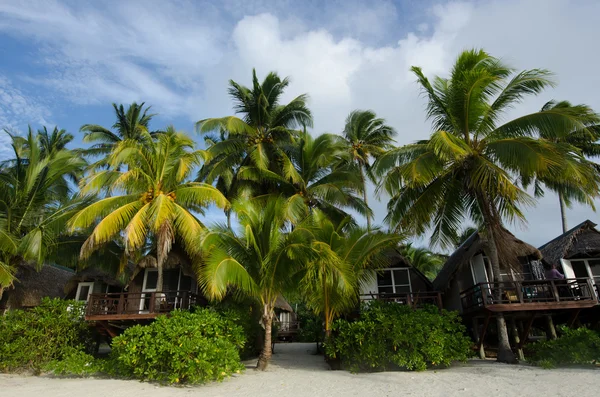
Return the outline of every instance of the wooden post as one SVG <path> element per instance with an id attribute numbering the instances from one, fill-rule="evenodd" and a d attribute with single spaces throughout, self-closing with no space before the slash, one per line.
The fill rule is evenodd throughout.
<path id="1" fill-rule="evenodd" d="M 535 318 L 535 313 L 533 313 L 528 321 L 526 326 L 520 339 L 520 344 L 519 342 L 518 348 L 521 349 L 526 342 L 531 329 L 531 327 Z"/>
<path id="2" fill-rule="evenodd" d="M 411 295 L 409 292 L 407 295 L 407 305 L 412 308 L 413 308 L 413 304 L 412 300 Z"/>
<path id="3" fill-rule="evenodd" d="M 489 324 L 490 319 L 491 317 L 491 313 L 488 312 L 486 316 L 481 334 L 479 340 L 480 338 L 478 345 L 478 350 L 479 350 L 483 349 L 483 345 L 486 334 Z"/>
<path id="4" fill-rule="evenodd" d="M 547 331 L 546 329 L 547 339 L 549 340 L 553 340 L 557 339 L 556 329 L 555 328 L 552 317 L 551 315 L 546 315 L 546 325 Z"/>
<path id="5" fill-rule="evenodd" d="M 573 313 L 568 323 L 568 327 L 571 328 L 573 328 L 573 326 L 575 323 L 578 317 L 581 310 L 582 309 L 576 309 Z"/>
<path id="6" fill-rule="evenodd" d="M 115 314 L 123 314 L 124 312 L 124 308 L 125 302 L 124 295 L 122 292 L 119 296 L 119 299 L 117 307 L 117 313 Z"/>
<path id="7" fill-rule="evenodd" d="M 472 321 L 473 331 L 476 343 L 478 344 L 478 352 L 480 359 L 484 359 L 486 358 L 485 354 L 485 350 L 483 345 L 479 331 L 479 324 L 478 320 L 475 316 Z"/>
<path id="8" fill-rule="evenodd" d="M 156 300 L 156 296 L 155 292 L 152 292 L 151 295 L 149 305 L 149 313 L 154 313 L 155 311 Z"/>
<path id="9" fill-rule="evenodd" d="M 523 361 L 524 360 L 524 356 L 523 351 L 521 347 L 521 342 L 519 336 L 519 334 L 514 317 L 510 317 L 509 322 L 510 327 L 512 335 L 513 335 L 514 342 L 517 347 L 517 352 L 519 360 Z"/>

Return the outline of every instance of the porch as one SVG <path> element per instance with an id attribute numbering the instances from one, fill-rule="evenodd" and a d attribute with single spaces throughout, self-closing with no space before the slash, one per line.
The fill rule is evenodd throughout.
<path id="1" fill-rule="evenodd" d="M 506 312 L 574 309 L 581 309 L 588 308 L 598 305 L 598 292 L 597 287 L 590 278 L 571 278 L 573 279 L 554 280 L 509 281 L 480 283 L 460 293 L 460 298 L 464 314 L 481 311 L 490 312 Z"/>
<path id="2" fill-rule="evenodd" d="M 178 291 L 150 292 L 95 293 L 89 295 L 86 311 L 85 319 L 89 321 L 141 320 L 152 319 L 162 314 L 168 313 L 176 309 L 188 309 L 198 302 L 198 295 L 186 290 L 180 290 Z"/>
<path id="3" fill-rule="evenodd" d="M 429 292 L 396 293 L 378 293 L 360 294 L 360 300 L 363 301 L 379 300 L 389 302 L 394 302 L 399 304 L 406 305 L 416 309 L 422 308 L 426 305 L 432 305 L 436 306 L 441 310 L 443 307 L 441 293 L 434 291 Z"/>

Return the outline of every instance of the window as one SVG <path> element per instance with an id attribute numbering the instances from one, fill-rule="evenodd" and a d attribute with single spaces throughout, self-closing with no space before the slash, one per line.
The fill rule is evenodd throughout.
<path id="1" fill-rule="evenodd" d="M 596 284 L 600 284 L 600 260 L 598 259 L 594 259 L 592 260 L 588 260 L 589 267 L 594 279 Z"/>
<path id="2" fill-rule="evenodd" d="M 79 282 L 77 290 L 75 300 L 80 301 L 87 301 L 90 294 L 92 293 L 93 289 L 93 282 Z"/>
<path id="3" fill-rule="evenodd" d="M 588 271 L 586 266 L 586 262 L 583 260 L 574 260 L 570 262 L 575 276 L 575 278 L 585 278 L 589 277 Z"/>
<path id="4" fill-rule="evenodd" d="M 145 277 L 143 286 L 143 290 L 145 291 L 149 291 L 156 290 L 158 278 L 158 271 L 155 269 L 146 269 Z"/>
<path id="5" fill-rule="evenodd" d="M 406 294 L 411 293 L 411 288 L 409 271 L 408 267 L 403 269 L 386 269 L 377 275 L 378 294 L 390 294 L 394 293 L 399 294 Z"/>

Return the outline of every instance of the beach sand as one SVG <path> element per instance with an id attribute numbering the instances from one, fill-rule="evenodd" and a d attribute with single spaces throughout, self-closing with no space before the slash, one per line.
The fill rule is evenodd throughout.
<path id="1" fill-rule="evenodd" d="M 522 365 L 508 365 L 487 361 L 476 360 L 446 369 L 422 372 L 390 372 L 367 374 L 354 374 L 344 371 L 330 371 L 321 356 L 314 355 L 315 344 L 276 344 L 276 352 L 267 371 L 261 372 L 250 369 L 221 383 L 187 387 L 169 387 L 135 381 L 100 379 L 72 379 L 10 375 L 0 375 L 0 397 L 89 397 L 175 396 L 209 396 L 213 397 L 250 396 L 276 397 L 317 396 L 534 396 L 597 396 L 600 391 L 600 369 L 565 369 L 545 370 Z"/>

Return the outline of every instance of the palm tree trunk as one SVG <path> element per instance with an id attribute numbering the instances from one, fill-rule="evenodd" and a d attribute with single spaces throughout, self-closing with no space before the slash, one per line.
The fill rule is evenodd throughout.
<path id="1" fill-rule="evenodd" d="M 231 229 L 231 210 L 225 210 L 225 212 L 227 220 L 227 226 L 230 231 Z"/>
<path id="2" fill-rule="evenodd" d="M 566 208 L 566 204 L 564 200 L 563 195 L 559 192 L 558 194 L 561 214 L 562 226 L 563 233 L 566 233 L 568 229 L 567 223 Z"/>
<path id="3" fill-rule="evenodd" d="M 485 225 L 487 238 L 486 251 L 491 263 L 494 281 L 497 282 L 502 282 L 497 246 L 495 235 L 495 226 L 498 218 L 492 215 L 492 210 L 490 202 L 487 197 L 480 195 L 479 200 Z M 509 337 L 505 319 L 502 312 L 497 312 L 496 321 L 497 319 L 498 348 L 497 361 L 508 363 L 515 363 L 517 360 L 511 349 Z M 497 288 L 497 298 L 501 298 L 502 288 Z"/>
<path id="4" fill-rule="evenodd" d="M 366 183 L 366 179 L 364 173 L 364 167 L 359 164 L 360 173 L 361 179 L 363 186 L 363 199 L 368 209 L 368 201 Z M 367 231 L 370 232 L 371 230 L 371 221 L 369 213 L 366 214 L 367 227 Z"/>
<path id="5" fill-rule="evenodd" d="M 273 311 L 269 304 L 265 304 L 262 318 L 265 329 L 265 335 L 263 348 L 259 356 L 259 359 L 257 365 L 257 370 L 265 370 L 272 356 L 272 331 Z"/>

